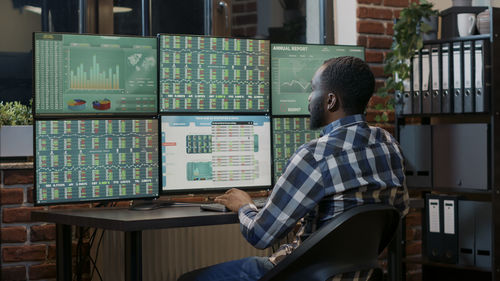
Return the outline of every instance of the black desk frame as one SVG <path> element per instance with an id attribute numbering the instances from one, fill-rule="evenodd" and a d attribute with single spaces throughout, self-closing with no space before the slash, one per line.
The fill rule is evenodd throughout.
<path id="1" fill-rule="evenodd" d="M 100 228 L 110 230 L 121 231 L 125 232 L 125 281 L 142 280 L 142 231 L 146 230 L 209 225 L 231 224 L 240 222 L 236 213 L 225 213 L 201 211 L 198 206 L 174 206 L 172 207 L 147 211 L 134 211 L 122 208 L 104 208 L 63 210 L 33 211 L 31 216 L 33 221 L 42 221 L 56 223 L 56 258 L 57 280 L 72 280 L 72 235 L 71 226 Z"/>

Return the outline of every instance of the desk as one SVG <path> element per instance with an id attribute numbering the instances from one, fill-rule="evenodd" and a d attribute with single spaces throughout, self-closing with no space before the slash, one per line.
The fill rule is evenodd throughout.
<path id="1" fill-rule="evenodd" d="M 57 280 L 72 280 L 72 266 L 71 251 L 72 247 L 71 226 L 99 228 L 125 232 L 125 280 L 142 280 L 142 230 L 171 228 L 239 223 L 237 213 L 229 213 L 201 211 L 198 206 L 172 206 L 170 207 L 146 211 L 135 211 L 124 208 L 66 209 L 42 211 L 32 211 L 31 216 L 32 220 L 56 223 L 56 254 Z"/>

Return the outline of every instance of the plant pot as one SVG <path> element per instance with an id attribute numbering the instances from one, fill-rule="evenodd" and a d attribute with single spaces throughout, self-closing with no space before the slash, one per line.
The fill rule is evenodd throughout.
<path id="1" fill-rule="evenodd" d="M 33 126 L 28 125 L 26 126 L 2 126 L 0 129 L 0 157 L 16 157 L 33 156 Z"/>

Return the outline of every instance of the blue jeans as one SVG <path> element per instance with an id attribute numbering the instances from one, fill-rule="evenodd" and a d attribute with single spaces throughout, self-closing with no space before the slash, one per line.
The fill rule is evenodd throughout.
<path id="1" fill-rule="evenodd" d="M 258 280 L 268 271 L 274 266 L 267 257 L 248 257 L 241 259 L 222 263 L 189 272 L 181 276 L 177 281 L 199 280 L 200 281 L 213 281 L 217 280 L 222 281 L 245 281 Z"/>

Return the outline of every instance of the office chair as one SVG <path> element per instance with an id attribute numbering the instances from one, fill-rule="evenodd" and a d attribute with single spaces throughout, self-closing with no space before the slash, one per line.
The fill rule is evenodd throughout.
<path id="1" fill-rule="evenodd" d="M 400 213 L 394 207 L 380 204 L 367 204 L 348 210 L 333 218 L 307 239 L 289 255 L 263 276 L 259 281 L 293 281 L 297 280 L 320 281 L 330 280 L 335 276 L 339 274 L 375 269 L 369 281 L 382 280 L 382 272 L 377 261 L 379 255 L 394 237 L 400 220 Z"/>

